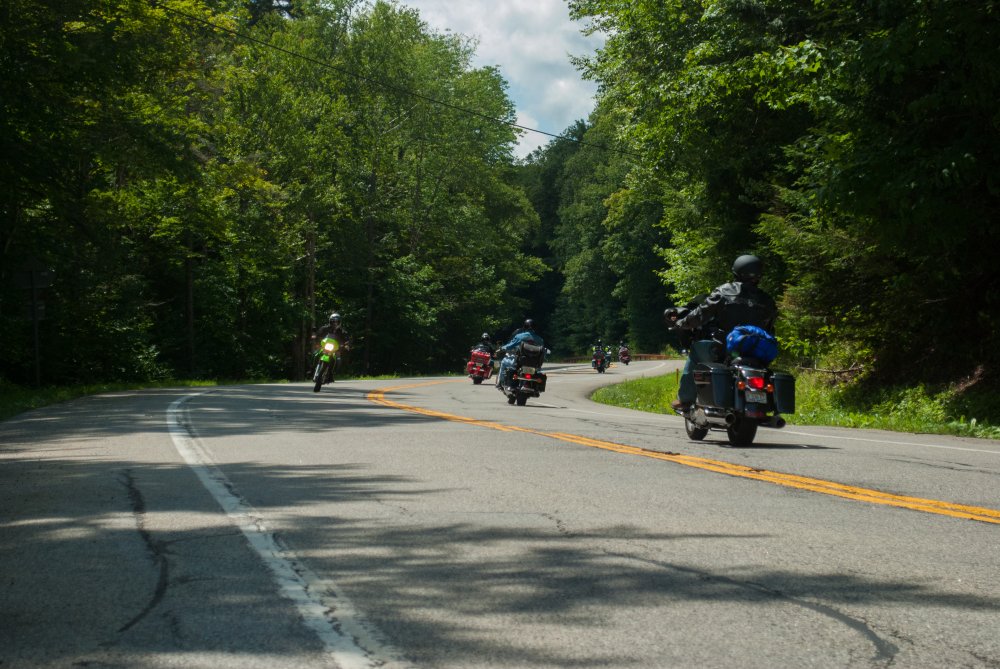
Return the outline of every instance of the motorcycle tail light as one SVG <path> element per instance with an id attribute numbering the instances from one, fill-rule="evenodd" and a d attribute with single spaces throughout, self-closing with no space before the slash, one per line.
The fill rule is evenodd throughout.
<path id="1" fill-rule="evenodd" d="M 532 377 L 532 375 L 530 374 L 524 374 L 522 378 L 530 380 Z"/>
<path id="2" fill-rule="evenodd" d="M 749 377 L 747 380 L 748 387 L 752 390 L 763 390 L 765 387 L 765 379 L 762 377 Z"/>

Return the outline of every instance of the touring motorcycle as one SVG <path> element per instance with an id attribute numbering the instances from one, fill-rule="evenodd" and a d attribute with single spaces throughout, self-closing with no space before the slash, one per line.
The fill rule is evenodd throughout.
<path id="1" fill-rule="evenodd" d="M 599 373 L 604 373 L 607 367 L 607 355 L 603 348 L 599 347 L 595 347 L 592 357 L 592 367 Z"/>
<path id="2" fill-rule="evenodd" d="M 478 385 L 482 383 L 484 379 L 488 379 L 492 376 L 493 370 L 493 357 L 491 352 L 482 347 L 478 347 L 471 348 L 470 357 L 466 364 L 466 373 L 471 379 L 474 384 Z"/>
<path id="3" fill-rule="evenodd" d="M 704 439 L 711 430 L 725 431 L 732 446 L 748 446 L 753 443 L 759 427 L 782 428 L 787 423 L 781 415 L 795 413 L 795 380 L 792 375 L 770 369 L 769 362 L 731 347 L 734 338 L 721 330 L 709 328 L 702 331 L 702 338 L 690 342 L 694 362 L 692 371 L 696 392 L 696 400 L 690 407 L 677 409 L 677 413 L 685 418 L 685 429 L 689 438 L 696 441 Z M 751 350 L 752 346 L 742 346 L 746 350 Z"/>
<path id="4" fill-rule="evenodd" d="M 507 358 L 513 358 L 514 365 L 509 371 L 503 384 L 497 386 L 506 397 L 509 404 L 524 406 L 529 397 L 539 397 L 546 387 L 547 377 L 541 370 L 547 350 L 543 347 L 522 342 L 516 350 L 507 354 Z"/>
<path id="5" fill-rule="evenodd" d="M 618 360 L 622 363 L 627 366 L 631 360 L 630 351 L 628 347 L 623 345 L 619 348 L 618 353 Z"/>

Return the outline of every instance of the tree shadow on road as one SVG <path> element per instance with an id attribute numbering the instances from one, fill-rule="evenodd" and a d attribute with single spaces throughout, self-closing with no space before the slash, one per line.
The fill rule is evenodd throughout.
<path id="1" fill-rule="evenodd" d="M 876 579 L 812 566 L 798 570 L 752 562 L 747 547 L 770 537 L 754 531 L 734 533 L 647 530 L 628 523 L 599 527 L 551 510 L 528 511 L 492 500 L 451 514 L 414 511 L 414 503 L 444 492 L 415 476 L 375 474 L 364 464 L 344 462 L 313 466 L 226 463 L 225 473 L 236 486 L 253 483 L 253 503 L 266 522 L 314 571 L 331 580 L 411 663 L 474 666 L 484 662 L 521 667 L 640 666 L 646 656 L 596 630 L 621 630 L 640 647 L 682 648 L 692 624 L 699 626 L 702 644 L 747 645 L 746 653 L 761 653 L 748 645 L 755 631 L 783 625 L 840 627 L 840 634 L 826 633 L 831 653 L 845 652 L 888 664 L 899 648 L 853 611 L 872 606 L 922 608 L 961 621 L 969 630 L 987 629 L 1000 605 L 995 596 L 956 592 L 921 578 Z M 96 400 L 82 411 L 56 407 L 0 429 L 0 576 L 0 662 L 9 667 L 41 658 L 56 665 L 91 662 L 109 667 L 136 654 L 243 653 L 261 660 L 322 651 L 317 640 L 299 623 L 290 605 L 278 596 L 269 574 L 186 464 L 101 457 L 62 451 L 75 434 L 89 440 L 164 431 L 163 414 L 130 414 Z M 294 390 L 282 398 L 258 397 L 251 388 L 230 406 L 228 398 L 205 396 L 190 411 L 231 412 L 212 434 L 236 433 L 261 412 L 274 412 L 284 432 L 292 419 L 301 430 L 362 429 L 390 422 L 406 427 L 435 419 L 374 407 L 360 390 L 319 398 L 305 410 Z M 688 545 L 711 543 L 720 557 L 711 565 L 691 564 Z M 161 392 L 150 408 L 180 395 Z M 749 654 L 743 666 L 764 665 L 764 659 Z M 569 640 L 558 648 L 543 641 L 547 636 Z M 769 662 L 781 664 L 783 649 L 773 649 Z M 241 636 L 233 639 L 232 620 L 239 620 Z"/>

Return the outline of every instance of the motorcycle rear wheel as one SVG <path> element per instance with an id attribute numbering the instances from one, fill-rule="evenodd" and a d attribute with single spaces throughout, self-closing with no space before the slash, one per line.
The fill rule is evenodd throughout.
<path id="1" fill-rule="evenodd" d="M 518 393 L 516 397 L 516 402 L 517 406 L 525 406 L 527 402 L 529 396 L 524 393 Z"/>
<path id="2" fill-rule="evenodd" d="M 734 446 L 748 446 L 752 444 L 756 435 L 758 426 L 757 423 L 750 420 L 744 417 L 740 417 L 732 426 L 727 427 L 727 432 L 730 444 Z"/>
<path id="3" fill-rule="evenodd" d="M 482 383 L 483 381 L 483 377 L 472 377 L 472 380 L 473 384 L 478 385 Z"/>

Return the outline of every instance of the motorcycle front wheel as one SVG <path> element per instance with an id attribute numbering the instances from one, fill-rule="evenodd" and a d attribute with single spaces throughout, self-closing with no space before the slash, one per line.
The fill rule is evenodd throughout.
<path id="1" fill-rule="evenodd" d="M 472 379 L 473 384 L 478 385 L 482 383 L 483 381 L 483 377 L 475 376 Z"/>
<path id="2" fill-rule="evenodd" d="M 319 362 L 317 365 L 315 373 L 313 378 L 314 384 L 313 392 L 317 393 L 320 392 L 327 370 L 326 368 L 329 363 Z"/>

